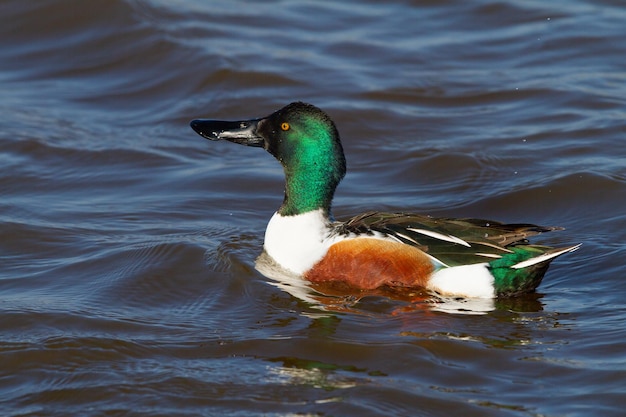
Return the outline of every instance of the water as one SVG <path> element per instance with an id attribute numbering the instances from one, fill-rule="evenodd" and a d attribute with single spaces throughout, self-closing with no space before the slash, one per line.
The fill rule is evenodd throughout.
<path id="1" fill-rule="evenodd" d="M 620 2 L 603 1 L 343 2 L 96 0 L 88 2 L 4 0 L 0 2 L 0 194 L 0 408 L 5 416 L 200 415 L 419 416 L 620 416 L 626 403 L 625 273 L 626 120 L 625 11 Z M 422 293 L 411 299 L 390 294 L 335 295 L 302 300 L 254 269 L 266 222 L 282 200 L 282 172 L 275 160 L 261 150 L 202 140 L 187 126 L 190 119 L 202 117 L 234 119 L 264 116 L 296 99 L 310 102 L 326 110 L 339 126 L 348 160 L 348 175 L 339 188 L 334 207 L 337 218 L 372 209 L 403 211 L 565 226 L 565 231 L 541 236 L 541 241 L 554 246 L 584 243 L 580 251 L 555 260 L 537 294 L 476 307 L 467 302 L 445 303 Z"/>

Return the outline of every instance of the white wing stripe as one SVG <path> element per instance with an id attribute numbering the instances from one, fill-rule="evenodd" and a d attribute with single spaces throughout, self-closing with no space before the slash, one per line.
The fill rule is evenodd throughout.
<path id="1" fill-rule="evenodd" d="M 405 239 L 412 242 L 416 244 L 420 244 L 419 243 L 410 237 L 405 235 L 401 233 L 397 233 L 396 231 L 395 235 Z"/>
<path id="2" fill-rule="evenodd" d="M 433 231 L 422 229 L 411 228 L 407 228 L 407 230 L 413 231 L 418 233 L 438 239 L 462 245 L 467 247 L 471 247 L 471 245 L 465 241 L 457 237 L 450 235 L 444 235 Z"/>
<path id="3" fill-rule="evenodd" d="M 498 259 L 499 259 L 503 257 L 501 255 L 486 253 L 476 253 L 475 255 L 491 258 Z"/>

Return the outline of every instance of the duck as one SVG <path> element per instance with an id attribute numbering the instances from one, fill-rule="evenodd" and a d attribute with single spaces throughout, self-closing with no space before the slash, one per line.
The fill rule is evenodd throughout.
<path id="1" fill-rule="evenodd" d="M 475 218 L 440 218 L 409 212 L 391 212 L 369 211 L 342 221 L 334 220 L 331 208 L 336 189 L 346 173 L 346 160 L 337 127 L 328 114 L 316 106 L 302 102 L 293 102 L 266 117 L 234 121 L 207 119 L 195 119 L 190 122 L 191 128 L 202 137 L 214 141 L 227 141 L 246 146 L 263 148 L 279 161 L 284 171 L 285 183 L 283 202 L 268 222 L 265 232 L 263 250 L 280 268 L 311 283 L 336 284 L 361 291 L 383 288 L 422 290 L 445 296 L 473 298 L 509 297 L 534 292 L 541 282 L 551 261 L 563 254 L 577 250 L 581 244 L 557 248 L 529 243 L 529 238 L 542 233 L 563 229 L 559 227 L 546 227 L 523 223 L 510 224 Z"/>

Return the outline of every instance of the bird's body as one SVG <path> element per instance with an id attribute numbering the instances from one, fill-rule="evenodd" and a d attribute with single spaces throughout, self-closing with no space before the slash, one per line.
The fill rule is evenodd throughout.
<path id="1" fill-rule="evenodd" d="M 195 119 L 190 125 L 203 137 L 214 140 L 226 140 L 250 146 L 263 147 L 280 161 L 285 171 L 286 182 L 284 202 L 267 225 L 263 250 L 282 268 L 315 283 L 339 282 L 358 289 L 373 289 L 386 286 L 393 287 L 423 288 L 447 295 L 482 297 L 510 296 L 534 291 L 540 283 L 551 260 L 562 254 L 576 250 L 579 245 L 557 249 L 529 244 L 527 238 L 540 233 L 560 229 L 526 224 L 504 224 L 488 220 L 436 218 L 417 214 L 370 212 L 356 216 L 344 222 L 334 221 L 330 209 L 335 190 L 345 173 L 345 158 L 336 127 L 326 113 L 314 106 L 298 102 L 289 105 L 265 118 L 233 122 Z"/>

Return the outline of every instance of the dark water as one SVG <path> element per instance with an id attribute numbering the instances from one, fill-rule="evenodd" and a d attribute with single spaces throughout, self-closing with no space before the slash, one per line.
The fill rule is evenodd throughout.
<path id="1" fill-rule="evenodd" d="M 626 279 L 626 9 L 621 1 L 499 1 L 285 2 L 124 0 L 62 1 L 2 0 L 0 6 L 0 409 L 5 416 L 248 416 L 617 416 L 626 407 Z M 334 213 L 339 217 L 371 209 L 408 210 L 448 216 L 470 216 L 564 226 L 568 230 L 540 237 L 551 245 L 584 244 L 581 249 L 554 262 L 537 294 L 475 308 L 467 302 L 445 303 L 427 295 L 412 301 L 382 294 L 324 297 L 307 301 L 293 296 L 254 269 L 267 221 L 282 199 L 282 168 L 260 149 L 204 141 L 187 126 L 192 117 L 239 118 L 263 116 L 294 100 L 306 100 L 330 112 L 342 134 L 350 171 L 338 191 Z"/>

